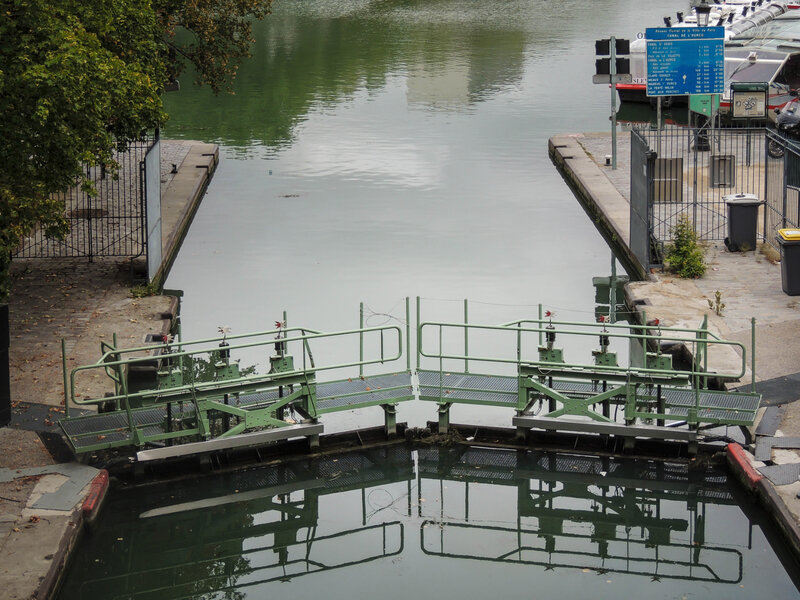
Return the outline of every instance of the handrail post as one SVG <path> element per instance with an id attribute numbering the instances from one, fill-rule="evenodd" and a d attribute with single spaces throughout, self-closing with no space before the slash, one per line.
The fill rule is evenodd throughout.
<path id="1" fill-rule="evenodd" d="M 443 325 L 439 324 L 439 397 L 440 401 L 442 400 L 443 378 L 443 361 L 442 338 L 442 326 Z"/>
<path id="2" fill-rule="evenodd" d="M 542 329 L 543 307 L 541 303 L 539 303 L 538 308 L 538 326 L 539 330 L 538 337 L 538 344 L 540 348 L 543 344 Z"/>
<path id="3" fill-rule="evenodd" d="M 364 303 L 360 301 L 359 310 L 359 364 L 359 376 L 363 376 L 364 343 L 363 328 L 364 330 Z"/>
<path id="4" fill-rule="evenodd" d="M 641 331 L 643 336 L 642 341 L 643 350 L 642 357 L 642 367 L 647 368 L 647 350 L 648 352 L 647 343 L 647 315 L 645 310 L 642 310 L 642 326 Z"/>
<path id="5" fill-rule="evenodd" d="M 464 298 L 464 325 L 465 323 L 464 332 L 464 354 L 466 358 L 469 354 L 468 347 L 469 349 L 468 338 L 468 300 Z M 465 373 L 469 373 L 468 360 L 469 359 L 465 358 Z"/>
<path id="6" fill-rule="evenodd" d="M 703 326 L 702 327 L 703 332 L 701 333 L 702 339 L 703 351 L 702 349 L 703 361 L 703 368 L 704 374 L 708 373 L 708 344 L 707 340 L 708 338 L 707 334 L 708 326 L 708 315 L 704 314 Z M 708 379 L 707 375 L 704 375 L 703 384 L 704 389 L 708 389 Z"/>
<path id="7" fill-rule="evenodd" d="M 617 302 L 616 295 L 616 284 L 617 280 L 616 269 L 616 258 L 613 252 L 611 254 L 611 273 L 609 295 L 609 319 L 612 324 L 616 323 L 616 306 Z"/>
<path id="8" fill-rule="evenodd" d="M 128 428 L 131 434 L 131 439 L 136 445 L 138 442 L 138 436 L 135 422 L 132 413 L 130 403 L 128 383 L 128 377 L 120 377 L 120 387 L 121 394 L 119 394 L 124 402 L 126 415 L 128 420 Z"/>
<path id="9" fill-rule="evenodd" d="M 411 369 L 411 360 L 410 353 L 411 349 L 410 344 L 410 297 L 406 296 L 405 301 L 406 325 L 406 358 L 407 370 L 410 371 Z"/>
<path id="10" fill-rule="evenodd" d="M 283 310 L 282 314 L 284 333 L 284 338 L 288 336 L 288 322 L 287 311 Z M 286 353 L 289 353 L 289 347 L 287 342 L 285 345 L 285 349 Z M 301 336 L 303 335 L 301 331 Z"/>
<path id="11" fill-rule="evenodd" d="M 417 336 L 416 345 L 417 349 L 416 356 L 416 368 L 419 372 L 420 366 L 420 360 L 422 339 L 421 332 L 421 321 L 420 317 L 421 313 L 421 300 L 418 295 L 416 298 L 416 322 Z"/>
<path id="12" fill-rule="evenodd" d="M 62 370 L 64 390 L 64 410 L 65 418 L 69 418 L 69 394 L 67 372 L 66 343 L 65 339 L 61 338 L 62 362 Z"/>
<path id="13" fill-rule="evenodd" d="M 118 373 L 120 381 L 115 381 L 115 394 L 119 396 L 122 377 L 122 369 L 120 369 Z M 113 331 L 112 336 L 112 343 L 115 351 L 118 349 L 118 344 L 117 333 Z M 114 354 L 114 358 L 117 362 L 122 357 L 118 354 Z"/>

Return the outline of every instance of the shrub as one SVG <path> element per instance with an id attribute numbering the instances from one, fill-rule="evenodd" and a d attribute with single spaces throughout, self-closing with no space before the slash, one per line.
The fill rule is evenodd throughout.
<path id="1" fill-rule="evenodd" d="M 703 275 L 706 269 L 703 250 L 698 243 L 697 236 L 689 219 L 686 215 L 681 215 L 676 223 L 670 230 L 673 241 L 667 248 L 665 257 L 670 270 L 683 278 L 697 278 Z"/>

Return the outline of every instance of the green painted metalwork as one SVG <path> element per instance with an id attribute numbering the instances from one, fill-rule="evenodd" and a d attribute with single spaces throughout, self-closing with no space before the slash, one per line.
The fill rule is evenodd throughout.
<path id="1" fill-rule="evenodd" d="M 420 322 L 421 304 L 417 298 L 416 371 L 410 371 L 411 357 L 407 351 L 406 370 L 364 376 L 364 367 L 400 361 L 404 348 L 400 326 L 368 327 L 329 333 L 286 325 L 286 312 L 273 330 L 192 341 L 169 339 L 160 344 L 120 349 L 115 344 L 101 343 L 101 356 L 96 363 L 67 370 L 64 360 L 67 406 L 62 428 L 77 453 L 117 447 L 180 443 L 232 437 L 251 430 L 285 427 L 299 420 L 315 424 L 323 414 L 381 406 L 388 435 L 396 433 L 396 404 L 415 399 L 437 402 L 440 431 L 448 430 L 452 404 L 465 404 L 507 408 L 522 416 L 582 419 L 602 423 L 648 424 L 685 423 L 692 429 L 714 425 L 751 425 L 760 401 L 759 394 L 709 390 L 710 381 L 736 381 L 745 374 L 746 350 L 741 343 L 722 340 L 709 331 L 705 320 L 699 329 L 671 328 L 654 325 L 557 321 L 550 316 L 495 325 L 468 323 L 468 303 L 464 301 L 464 323 Z M 311 348 L 319 341 L 357 336 L 358 360 L 320 362 Z M 741 357 L 741 367 L 734 373 L 708 372 L 709 352 L 717 347 L 733 347 Z M 557 341 L 569 337 L 598 342 L 589 364 L 570 362 Z M 502 341 L 499 356 L 470 354 L 470 338 L 490 334 Z M 686 367 L 673 366 L 673 356 L 661 349 L 664 342 L 684 344 L 693 358 Z M 269 373 L 256 373 L 231 357 L 258 352 L 269 362 Z M 356 368 L 358 376 L 318 382 L 319 372 Z M 97 405 L 100 413 L 78 417 L 69 416 L 69 405 Z M 628 364 L 620 364 L 618 353 L 610 350 L 614 341 L 632 345 Z M 470 362 L 505 369 L 507 373 L 470 373 Z M 110 390 L 88 395 L 81 386 L 96 390 L 96 375 L 104 375 Z M 461 336 L 464 354 L 447 354 L 442 348 Z M 406 299 L 406 332 L 410 333 L 410 301 Z M 422 369 L 422 362 L 435 361 L 435 369 Z M 372 356 L 365 357 L 366 339 L 370 339 Z M 452 364 L 464 367 L 463 373 L 447 369 Z M 363 302 L 358 320 L 364 324 Z M 389 354 L 385 344 L 395 345 Z"/>
<path id="2" fill-rule="evenodd" d="M 123 349 L 105 343 L 101 346 L 102 356 L 95 364 L 78 367 L 65 374 L 67 405 L 96 405 L 104 410 L 95 415 L 64 418 L 61 425 L 76 452 L 90 452 L 114 447 L 229 437 L 251 430 L 266 427 L 285 427 L 295 421 L 284 418 L 284 411 L 297 411 L 301 418 L 313 420 L 324 412 L 366 406 L 390 406 L 412 397 L 410 385 L 390 387 L 377 394 L 368 386 L 351 391 L 349 404 L 321 409 L 317 397 L 316 372 L 386 363 L 400 359 L 403 352 L 402 331 L 396 325 L 327 333 L 301 328 L 286 328 L 279 322 L 275 330 L 188 342 L 180 341 Z M 380 355 L 352 362 L 317 363 L 310 349 L 317 340 L 354 336 L 380 336 Z M 275 353 L 269 357 L 270 370 L 267 374 L 243 373 L 238 362 L 231 360 L 232 355 L 240 351 L 266 348 L 274 345 Z M 105 374 L 114 391 L 90 397 L 79 392 L 80 384 L 93 384 L 96 374 Z M 197 359 L 209 364 L 203 379 L 195 380 L 189 376 Z M 132 375 L 140 370 L 150 375 L 149 383 L 133 385 Z M 397 346 L 389 356 L 385 351 L 385 336 L 388 332 Z M 288 351 L 291 345 L 300 351 L 302 366 L 298 366 Z"/>
<path id="3" fill-rule="evenodd" d="M 500 364 L 512 364 L 517 368 L 519 388 L 515 408 L 520 415 L 547 408 L 540 416 L 549 418 L 564 417 L 588 418 L 600 422 L 610 422 L 610 404 L 622 407 L 625 423 L 680 421 L 695 427 L 702 425 L 752 425 L 761 397 L 753 393 L 712 391 L 708 387 L 710 379 L 736 381 L 745 374 L 746 350 L 742 344 L 719 339 L 707 329 L 707 321 L 698 329 L 670 328 L 653 325 L 563 322 L 540 319 L 522 320 L 496 326 L 438 322 L 423 322 L 418 325 L 418 352 L 421 358 L 434 358 L 440 372 L 445 372 L 445 363 L 463 361 L 467 357 L 441 352 L 444 330 L 461 328 L 487 332 L 509 332 L 509 344 L 516 344 L 514 360 L 487 356 L 470 356 L 468 360 Z M 600 339 L 600 349 L 592 352 L 594 364 L 567 363 L 562 350 L 554 345 L 558 336 L 592 336 Z M 475 388 L 450 385 L 437 400 L 491 406 L 508 406 L 502 393 L 486 394 L 481 398 L 469 396 Z M 734 373 L 712 373 L 707 369 L 709 348 L 728 346 L 737 349 L 741 356 L 740 369 Z M 631 341 L 642 348 L 644 366 L 619 365 L 617 355 L 608 351 L 612 339 Z M 661 342 L 678 342 L 687 346 L 695 358 L 687 369 L 673 368 L 672 355 L 661 352 Z M 422 342 L 429 327 L 438 334 L 439 350 L 427 350 Z M 536 359 L 532 358 L 525 342 L 529 335 L 537 335 Z M 432 399 L 429 385 L 420 398 Z M 457 374 L 448 372 L 449 379 L 453 381 Z"/>

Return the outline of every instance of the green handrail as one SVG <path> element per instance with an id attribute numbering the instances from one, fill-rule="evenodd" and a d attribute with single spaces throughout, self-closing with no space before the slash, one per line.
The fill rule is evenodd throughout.
<path id="1" fill-rule="evenodd" d="M 143 356 L 111 361 L 106 360 L 110 354 L 128 354 L 145 350 L 170 349 L 171 344 L 161 344 L 129 349 L 116 349 L 112 352 L 106 352 L 98 363 L 72 368 L 69 378 L 69 399 L 77 405 L 95 404 L 104 401 L 145 397 L 152 397 L 155 392 L 166 398 L 191 390 L 212 391 L 216 388 L 228 388 L 243 383 L 254 383 L 288 377 L 298 374 L 339 369 L 390 362 L 401 359 L 403 350 L 401 327 L 390 325 L 325 333 L 315 332 L 306 335 L 301 332 L 314 330 L 299 328 L 292 328 L 288 331 L 300 331 L 302 335 L 280 338 L 282 343 L 302 342 L 304 349 L 303 357 L 305 361 L 305 348 L 309 348 L 308 341 L 313 340 L 367 334 L 374 332 L 381 334 L 388 331 L 396 332 L 397 350 L 389 357 L 382 355 L 377 358 L 321 366 L 313 365 L 313 356 L 311 367 L 278 374 L 263 374 L 218 381 L 203 382 L 177 386 L 162 390 L 146 390 L 129 394 L 123 377 L 123 393 L 111 397 L 78 399 L 75 392 L 76 378 L 80 372 L 152 361 L 154 356 Z M 168 353 L 171 359 L 211 353 L 219 350 L 218 345 L 195 350 Z M 226 350 L 231 351 L 274 344 L 275 339 L 227 346 Z M 182 342 L 182 346 L 188 346 L 218 342 L 224 338 L 211 338 L 211 339 Z M 274 334 L 281 330 L 274 330 L 269 332 L 228 336 L 226 340 L 235 339 L 243 339 L 259 335 Z"/>
<path id="2" fill-rule="evenodd" d="M 655 335 L 646 333 L 650 331 L 660 331 L 657 339 L 676 342 L 726 346 L 737 348 L 741 351 L 741 368 L 737 374 L 714 373 L 713 375 L 722 379 L 738 380 L 742 378 L 746 371 L 746 348 L 741 342 L 722 340 L 712 334 L 712 339 L 704 339 L 699 335 L 710 333 L 701 329 L 691 329 L 671 328 L 643 325 L 617 325 L 552 321 L 552 325 L 557 326 L 591 326 L 593 331 L 555 328 L 558 335 L 596 336 L 604 325 L 608 328 L 607 333 L 610 338 L 641 340 L 645 341 L 654 339 Z M 440 322 L 423 322 L 418 325 L 418 351 L 420 356 L 432 359 L 462 361 L 467 360 L 493 363 L 514 364 L 526 364 L 537 361 L 481 356 L 467 356 L 456 354 L 445 354 L 441 352 L 441 346 L 438 353 L 427 351 L 423 348 L 423 330 L 427 327 L 450 328 L 470 328 L 491 331 L 507 331 L 519 336 L 524 333 L 541 334 L 547 331 L 544 327 L 520 327 L 524 323 L 534 323 L 542 325 L 551 321 L 526 320 L 500 325 L 486 325 Z M 628 373 L 633 370 L 632 366 L 624 367 L 602 366 L 604 372 Z M 584 364 L 572 364 L 564 363 L 564 368 L 580 368 L 588 370 L 597 369 L 596 365 Z M 679 376 L 694 376 L 697 372 L 692 364 L 692 371 L 674 370 L 669 372 Z M 663 370 L 645 367 L 634 369 L 641 373 L 664 374 Z M 617 333 L 614 329 L 625 329 L 629 331 L 635 328 L 645 333 Z M 698 334 L 691 338 L 686 338 L 687 334 Z M 664 335 L 664 332 L 684 335 Z"/>

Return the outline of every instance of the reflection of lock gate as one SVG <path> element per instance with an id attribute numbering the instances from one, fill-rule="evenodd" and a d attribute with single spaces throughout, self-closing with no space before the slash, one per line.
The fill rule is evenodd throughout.
<path id="1" fill-rule="evenodd" d="M 728 481 L 716 471 L 679 464 L 539 452 L 422 444 L 415 448 L 403 444 L 288 462 L 281 469 L 265 468 L 185 481 L 180 485 L 150 485 L 144 498 L 135 490 L 119 499 L 113 518 L 99 520 L 89 542 L 96 549 L 118 548 L 120 538 L 126 540 L 125 552 L 105 553 L 102 570 L 96 569 L 95 555 L 86 549 L 75 554 L 75 571 L 86 574 L 75 591 L 69 578 L 64 593 L 73 598 L 121 597 L 159 592 L 175 598 L 190 586 L 194 595 L 215 590 L 223 571 L 225 585 L 234 588 L 280 582 L 403 555 L 409 534 L 404 520 L 415 518 L 419 523 L 419 545 L 424 554 L 454 560 L 481 560 L 508 564 L 575 568 L 659 578 L 741 584 L 744 558 L 741 548 L 751 546 L 753 524 L 748 518 L 727 519 L 724 543 L 714 539 L 713 515 L 721 508 L 738 506 Z M 385 504 L 371 502 L 372 492 L 383 492 L 393 498 L 393 513 L 378 514 Z M 333 529 L 320 520 L 331 505 L 338 508 Z M 359 490 L 361 510 L 341 511 Z M 491 520 L 486 515 L 486 495 L 507 500 L 491 504 Z M 515 488 L 515 498 L 503 492 Z"/>
<path id="2" fill-rule="evenodd" d="M 707 504 L 737 506 L 736 500 L 722 478 L 715 481 L 712 472 L 697 472 L 697 487 L 690 485 L 687 467 L 651 462 L 532 451 L 523 453 L 465 446 L 456 449 L 431 446 L 418 450 L 419 494 L 431 500 L 438 493 L 443 507 L 447 496 L 437 481 L 464 482 L 464 506 L 478 506 L 467 510 L 464 520 L 436 515 L 423 522 L 421 548 L 428 556 L 554 567 L 591 569 L 598 573 L 626 573 L 654 578 L 740 583 L 743 576 L 743 553 L 726 543 L 713 544 L 706 533 Z M 513 524 L 491 522 L 480 512 L 480 504 L 469 498 L 472 483 L 517 487 L 517 518 Z M 488 543 L 460 544 L 470 534 L 481 540 L 492 539 L 505 551 L 499 556 Z M 686 502 L 686 511 L 672 519 L 666 506 Z M 743 527 L 742 540 L 750 547 L 750 524 Z M 426 489 L 425 481 L 433 481 L 432 489 Z"/>
<path id="3" fill-rule="evenodd" d="M 271 331 L 186 342 L 181 340 L 125 350 L 104 342 L 99 362 L 67 371 L 65 358 L 66 417 L 60 424 L 76 454 L 123 446 L 139 447 L 138 460 L 151 460 L 305 437 L 316 447 L 323 428 L 319 418 L 326 413 L 377 406 L 384 410 L 387 436 L 396 434 L 396 405 L 410 399 L 437 402 L 440 433 L 449 427 L 449 409 L 455 403 L 514 409 L 513 424 L 521 435 L 530 428 L 576 431 L 621 436 L 629 447 L 637 437 L 688 441 L 693 452 L 701 429 L 721 425 L 752 426 L 760 400 L 760 394 L 709 389 L 745 376 L 747 351 L 741 343 L 722 340 L 709 331 L 705 320 L 699 329 L 666 328 L 659 325 L 617 324 L 556 321 L 540 317 L 495 325 L 422 321 L 417 298 L 416 369 L 411 369 L 409 302 L 406 298 L 406 369 L 364 376 L 364 367 L 403 360 L 402 328 L 393 325 L 327 333 L 283 325 Z M 563 350 L 555 346 L 557 336 L 583 340 L 587 337 L 600 340 L 600 349 L 592 351 L 593 364 L 566 363 Z M 319 345 L 339 339 L 359 341 L 358 361 L 319 363 Z M 270 372 L 261 375 L 241 368 L 233 355 L 274 345 L 276 353 L 270 357 Z M 112 381 L 115 390 L 101 397 L 83 397 L 78 386 L 101 369 Z M 469 338 L 494 336 L 511 357 L 470 355 Z M 733 372 L 709 370 L 709 355 L 740 352 L 739 367 Z M 679 345 L 691 358 L 684 368 L 673 367 L 672 355 L 661 350 L 664 343 Z M 618 364 L 617 354 L 608 350 L 613 339 L 631 344 L 628 366 Z M 326 382 L 316 380 L 319 372 L 358 368 L 357 375 Z M 71 405 L 97 405 L 101 413 L 70 417 Z M 469 362 L 493 365 L 496 373 L 471 373 Z M 454 337 L 464 341 L 463 352 L 444 352 Z M 287 419 L 287 412 L 298 413 L 300 423 Z M 436 369 L 422 368 L 422 360 L 435 363 Z M 515 370 L 515 375 L 501 374 L 502 368 Z M 365 357 L 365 344 L 372 354 Z M 328 347 L 328 356 L 338 355 Z"/>

